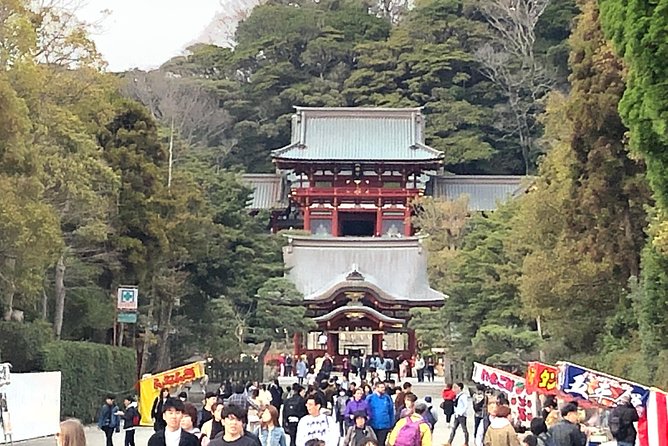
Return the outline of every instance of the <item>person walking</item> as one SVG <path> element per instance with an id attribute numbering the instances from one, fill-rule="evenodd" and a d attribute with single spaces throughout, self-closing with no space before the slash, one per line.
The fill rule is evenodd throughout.
<path id="1" fill-rule="evenodd" d="M 579 424 L 578 406 L 573 403 L 568 403 L 561 408 L 562 420 L 558 423 L 549 429 L 548 433 L 551 437 L 554 446 L 585 446 L 587 441 L 586 435 L 581 430 Z"/>
<path id="2" fill-rule="evenodd" d="M 301 419 L 298 424 L 294 446 L 305 446 L 308 440 L 316 439 L 324 441 L 326 446 L 338 446 L 339 440 L 339 436 L 335 424 L 331 422 L 328 415 L 319 413 L 322 407 L 322 403 L 316 395 L 308 395 L 306 402 L 306 406 L 308 414 Z"/>
<path id="3" fill-rule="evenodd" d="M 449 440 L 446 444 L 446 446 L 450 446 L 454 439 L 458 427 L 461 427 L 464 435 L 464 445 L 468 445 L 469 441 L 469 435 L 467 425 L 467 414 L 469 403 L 469 397 L 463 383 L 457 383 L 453 386 L 453 390 L 456 394 L 454 413 L 454 424 L 450 434 Z"/>
<path id="4" fill-rule="evenodd" d="M 433 407 L 432 400 L 431 396 L 427 395 L 424 399 L 425 404 L 427 407 L 427 411 L 423 414 L 423 418 L 428 422 L 433 433 L 433 431 L 438 420 L 438 414 L 437 410 Z"/>
<path id="5" fill-rule="evenodd" d="M 427 372 L 427 378 L 429 382 L 434 382 L 435 373 L 435 369 L 434 358 L 430 355 L 427 360 L 427 366 L 426 364 Z"/>
<path id="6" fill-rule="evenodd" d="M 196 426 L 198 415 L 198 411 L 196 407 L 191 403 L 185 402 L 183 416 L 181 420 L 181 427 L 184 431 L 192 434 L 197 437 L 201 445 L 203 436 L 201 430 Z"/>
<path id="7" fill-rule="evenodd" d="M 59 430 L 56 434 L 56 438 L 57 446 L 86 446 L 86 439 L 84 429 L 82 423 L 77 419 L 68 419 L 61 422 L 59 426 Z"/>
<path id="8" fill-rule="evenodd" d="M 116 413 L 123 418 L 123 426 L 125 434 L 124 446 L 135 446 L 135 428 L 140 425 L 140 417 L 137 404 L 134 400 L 134 396 L 128 396 L 124 398 L 125 411 Z"/>
<path id="9" fill-rule="evenodd" d="M 477 436 L 477 432 L 480 424 L 486 415 L 485 411 L 487 406 L 487 396 L 485 392 L 485 388 L 482 384 L 477 384 L 476 391 L 473 396 L 472 401 L 473 399 L 474 421 L 474 437 Z"/>
<path id="10" fill-rule="evenodd" d="M 286 446 L 285 430 L 278 425 L 279 415 L 278 409 L 274 406 L 271 405 L 264 408 L 260 414 L 260 425 L 255 432 L 255 434 L 259 439 L 262 446 Z"/>
<path id="11" fill-rule="evenodd" d="M 452 427 L 451 419 L 454 413 L 455 400 L 457 396 L 453 388 L 452 384 L 448 383 L 442 393 L 443 403 L 442 401 L 441 407 L 444 413 L 448 427 Z"/>
<path id="12" fill-rule="evenodd" d="M 293 446 L 295 443 L 297 428 L 299 422 L 307 413 L 305 396 L 306 392 L 305 388 L 298 384 L 294 384 L 293 389 L 293 394 L 285 401 L 283 411 L 283 421 L 282 425 L 286 433 L 290 438 L 290 445 Z"/>
<path id="13" fill-rule="evenodd" d="M 422 415 L 426 409 L 425 403 L 419 403 L 419 411 L 411 411 L 408 415 L 401 418 L 396 424 L 389 435 L 387 442 L 389 446 L 431 446 L 432 440 L 432 434 L 427 422 L 423 419 Z"/>
<path id="14" fill-rule="evenodd" d="M 165 429 L 154 433 L 149 439 L 148 446 L 199 446 L 199 439 L 194 435 L 187 432 L 181 428 L 181 423 L 185 410 L 185 403 L 176 398 L 168 398 L 163 404 L 163 410 L 162 417 L 165 422 Z"/>
<path id="15" fill-rule="evenodd" d="M 163 406 L 166 401 L 170 396 L 170 391 L 167 387 L 160 389 L 160 394 L 156 397 L 153 403 L 151 411 L 151 416 L 154 421 L 154 431 L 164 430 L 165 426 L 165 423 L 162 417 L 163 410 Z"/>
<path id="16" fill-rule="evenodd" d="M 349 379 L 350 371 L 350 362 L 348 358 L 347 357 L 343 357 L 342 362 L 342 374 L 346 381 L 350 380 Z"/>
<path id="17" fill-rule="evenodd" d="M 418 382 L 424 382 L 425 370 L 426 365 L 424 359 L 421 355 L 418 355 L 416 359 L 415 366 Z"/>
<path id="18" fill-rule="evenodd" d="M 336 420 L 339 425 L 339 433 L 342 438 L 346 433 L 347 427 L 346 416 L 345 416 L 347 405 L 350 399 L 350 397 L 346 390 L 340 387 L 334 403 L 334 411 L 336 418 Z"/>
<path id="19" fill-rule="evenodd" d="M 269 391 L 271 395 L 271 405 L 275 407 L 279 413 L 283 402 L 283 398 L 284 392 L 282 387 L 281 387 L 278 379 L 274 379 L 273 383 L 269 387 Z"/>
<path id="20" fill-rule="evenodd" d="M 536 446 L 550 446 L 551 442 L 551 438 L 548 432 L 548 428 L 543 418 L 541 417 L 536 417 L 531 420 L 530 425 L 530 429 L 531 433 L 536 439 Z"/>
<path id="21" fill-rule="evenodd" d="M 617 446 L 634 446 L 636 441 L 637 432 L 634 426 L 634 422 L 640 421 L 637 411 L 631 403 L 630 394 L 626 393 L 621 396 L 617 405 L 613 410 L 608 420 L 608 425 L 613 437 L 617 442 Z"/>
<path id="22" fill-rule="evenodd" d="M 284 376 L 290 377 L 293 376 L 293 359 L 292 355 L 288 354 L 285 358 L 285 372 Z"/>
<path id="23" fill-rule="evenodd" d="M 511 412 L 508 406 L 499 406 L 496 410 L 496 414 L 485 434 L 483 442 L 484 446 L 521 446 L 517 435 L 508 418 Z"/>
<path id="24" fill-rule="evenodd" d="M 379 445 L 385 445 L 388 436 L 394 424 L 394 405 L 390 396 L 386 394 L 385 383 L 379 382 L 375 384 L 374 392 L 366 398 L 371 415 L 369 424 L 373 429 L 377 436 Z"/>
<path id="25" fill-rule="evenodd" d="M 204 424 L 213 418 L 213 405 L 217 403 L 218 397 L 215 392 L 206 392 L 205 395 L 202 408 L 198 414 L 198 420 L 195 420 L 197 426 L 200 430 Z"/>
<path id="26" fill-rule="evenodd" d="M 366 414 L 366 418 L 365 422 L 369 420 L 371 416 L 369 406 L 365 398 L 364 388 L 360 387 L 356 388 L 351 399 L 347 402 L 346 407 L 344 414 L 346 421 L 346 425 L 349 427 L 353 426 L 355 422 L 356 413 L 360 412 L 364 412 Z"/>
<path id="27" fill-rule="evenodd" d="M 98 427 L 105 433 L 106 441 L 106 446 L 113 446 L 113 442 L 112 437 L 114 432 L 120 432 L 120 424 L 119 409 L 115 403 L 115 396 L 110 394 L 106 397 L 105 402 L 100 409 L 98 419 Z"/>
<path id="28" fill-rule="evenodd" d="M 298 384 L 300 385 L 304 385 L 304 380 L 308 372 L 308 367 L 304 359 L 305 358 L 299 358 L 299 359 L 296 365 L 296 371 L 298 379 Z"/>
<path id="29" fill-rule="evenodd" d="M 246 413 L 243 408 L 234 404 L 229 404 L 223 407 L 222 417 L 224 425 L 224 429 L 215 436 L 207 446 L 261 446 L 260 440 L 253 434 L 244 429 L 244 424 L 246 421 Z"/>
<path id="30" fill-rule="evenodd" d="M 353 425 L 347 428 L 346 434 L 344 438 L 342 446 L 363 446 L 370 440 L 378 441 L 375 433 L 371 427 L 367 425 L 367 415 L 365 411 L 358 411 L 353 414 Z"/>

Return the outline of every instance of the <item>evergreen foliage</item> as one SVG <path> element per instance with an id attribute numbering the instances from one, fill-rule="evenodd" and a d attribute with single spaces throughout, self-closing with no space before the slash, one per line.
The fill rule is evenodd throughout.
<path id="1" fill-rule="evenodd" d="M 601 0 L 602 24 L 627 67 L 626 89 L 619 105 L 619 111 L 629 129 L 629 145 L 644 161 L 647 167 L 647 179 L 651 187 L 656 204 L 649 232 L 651 237 L 642 254 L 642 286 L 644 290 L 640 303 L 639 320 L 640 340 L 644 356 L 650 363 L 650 376 L 663 370 L 658 360 L 668 355 L 668 342 L 665 337 L 666 321 L 656 319 L 666 304 L 665 290 L 668 285 L 666 274 L 668 248 L 668 156 L 668 83 L 668 65 L 664 62 L 668 52 L 668 4 L 664 1 L 655 2 L 642 0 L 631 2 L 612 0 Z"/>
<path id="2" fill-rule="evenodd" d="M 66 417 L 75 417 L 86 423 L 96 422 L 98 412 L 107 394 L 127 395 L 132 394 L 136 380 L 136 352 L 132 349 L 84 342 L 62 341 L 57 341 L 45 345 L 41 352 L 41 371 L 61 371 L 61 416 Z"/>

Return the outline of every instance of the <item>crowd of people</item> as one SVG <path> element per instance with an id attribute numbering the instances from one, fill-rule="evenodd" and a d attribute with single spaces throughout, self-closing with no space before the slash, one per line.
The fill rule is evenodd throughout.
<path id="1" fill-rule="evenodd" d="M 373 381 L 377 379 L 384 380 L 396 375 L 398 379 L 402 380 L 408 377 L 416 377 L 419 382 L 434 381 L 436 364 L 433 356 L 425 357 L 418 354 L 407 358 L 401 356 L 394 358 L 388 356 L 360 354 L 342 358 L 339 370 L 343 376 L 348 380 L 351 374 L 357 376 L 361 380 Z M 293 356 L 289 354 L 281 354 L 277 359 L 280 376 L 297 376 L 300 384 L 313 384 L 320 381 L 321 377 L 330 374 L 334 369 L 334 360 L 329 354 L 319 357 Z"/>
<path id="2" fill-rule="evenodd" d="M 367 379 L 349 381 L 346 376 L 332 376 L 331 358 L 324 357 L 314 382 L 299 382 L 285 388 L 280 387 L 278 379 L 268 384 L 223 382 L 217 392 L 206 392 L 201 409 L 187 401 L 185 392 L 173 397 L 168 389 L 162 389 L 151 409 L 155 432 L 148 442 L 148 446 L 417 446 L 431 446 L 433 430 L 439 418 L 443 418 L 448 439 L 444 446 L 450 446 L 460 430 L 466 446 L 586 446 L 589 431 L 582 418 L 582 411 L 574 401 L 559 406 L 556 399 L 549 397 L 543 402 L 541 416 L 531 419 L 530 429 L 523 428 L 512 415 L 508 395 L 478 386 L 473 393 L 462 383 L 447 384 L 442 392 L 440 406 L 434 407 L 431 396 L 420 398 L 414 393 L 410 381 L 398 386 L 390 374 L 382 379 L 374 368 L 369 369 Z M 125 434 L 124 446 L 135 446 L 134 431 L 139 424 L 139 411 L 133 397 L 125 397 L 122 411 L 116 404 L 114 396 L 109 395 L 99 412 L 98 426 L 105 434 L 108 446 L 113 446 L 112 435 L 123 427 Z M 620 404 L 611 412 L 608 422 L 617 446 L 635 445 L 636 432 L 633 424 L 639 418 L 628 397 L 623 397 Z M 79 434 L 77 420 L 66 420 L 61 426 L 58 446 L 85 446 L 85 437 Z M 473 432 L 469 435 L 468 420 L 469 412 L 474 415 Z"/>
<path id="3" fill-rule="evenodd" d="M 512 415 L 508 399 L 504 393 L 496 393 L 479 385 L 472 397 L 473 412 L 475 417 L 474 428 L 475 446 L 584 446 L 588 444 L 588 437 L 598 429 L 587 423 L 584 409 L 580 407 L 576 401 L 565 402 L 560 406 L 556 397 L 548 396 L 542 403 L 541 416 L 531 419 L 529 430 L 522 427 Z M 634 424 L 639 418 L 638 413 L 631 403 L 630 395 L 626 394 L 621 397 L 618 405 L 608 414 L 607 424 L 614 441 L 608 444 L 619 446 L 635 446 L 637 433 Z M 464 430 L 465 442 L 468 445 L 468 434 L 466 430 L 466 419 L 461 419 L 461 397 L 453 399 L 453 394 L 459 394 L 468 400 L 468 395 L 456 386 L 447 386 L 443 393 L 446 419 L 450 424 L 449 413 L 453 414 L 454 422 L 449 444 L 454 436 L 454 430 L 458 425 Z"/>

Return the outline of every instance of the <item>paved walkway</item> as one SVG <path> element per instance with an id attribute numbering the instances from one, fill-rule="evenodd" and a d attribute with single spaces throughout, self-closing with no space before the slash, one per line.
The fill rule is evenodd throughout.
<path id="1" fill-rule="evenodd" d="M 413 384 L 413 391 L 419 398 L 423 398 L 428 395 L 432 397 L 434 406 L 439 407 L 441 400 L 440 396 L 443 386 L 442 379 L 433 383 L 419 383 L 414 379 L 406 379 Z M 434 431 L 433 442 L 433 446 L 443 446 L 449 438 L 450 431 L 445 421 L 442 411 L 439 410 L 439 418 Z M 87 446 L 105 446 L 105 438 L 104 433 L 93 426 L 87 426 L 86 430 Z M 137 446 L 146 446 L 150 437 L 154 433 L 152 428 L 147 427 L 145 428 L 138 428 L 135 435 L 135 442 Z M 55 446 L 55 437 L 44 438 L 15 442 L 15 444 L 23 446 Z M 468 430 L 471 436 L 469 445 L 473 446 L 473 413 L 471 412 L 467 420 Z M 451 446 L 462 446 L 464 443 L 463 433 L 459 429 Z M 115 434 L 113 438 L 114 446 L 123 446 L 124 442 L 124 433 Z M 280 378 L 279 383 L 284 387 L 289 386 L 296 379 L 290 378 Z M 190 400 L 195 401 L 199 400 L 199 393 L 194 391 L 190 395 Z"/>

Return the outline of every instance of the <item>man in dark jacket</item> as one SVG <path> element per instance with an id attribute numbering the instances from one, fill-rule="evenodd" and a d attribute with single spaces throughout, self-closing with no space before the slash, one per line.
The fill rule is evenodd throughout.
<path id="1" fill-rule="evenodd" d="M 150 438 L 148 442 L 148 446 L 199 446 L 199 440 L 196 436 L 181 429 L 181 420 L 183 417 L 185 409 L 185 405 L 180 399 L 172 398 L 168 398 L 163 405 L 163 412 L 162 416 L 166 424 L 165 429 L 154 433 Z"/>
<path id="2" fill-rule="evenodd" d="M 224 429 L 213 438 L 209 444 L 211 446 L 261 446 L 261 442 L 255 434 L 251 433 L 244 429 L 244 425 L 247 420 L 246 413 L 242 407 L 230 404 L 224 407 L 222 414 Z"/>
<path id="3" fill-rule="evenodd" d="M 631 399 L 629 394 L 624 394 L 620 399 L 617 406 L 613 410 L 609 418 L 608 424 L 614 439 L 617 440 L 617 446 L 635 446 L 636 438 L 637 433 L 634 425 L 639 419 L 638 413 L 631 403 Z"/>
<path id="4" fill-rule="evenodd" d="M 284 430 L 291 440 L 290 444 L 294 444 L 298 423 L 307 413 L 305 396 L 306 392 L 303 386 L 296 384 L 293 387 L 293 396 L 284 401 L 283 414 L 283 421 L 282 425 Z"/>
<path id="5" fill-rule="evenodd" d="M 98 427 L 105 433 L 106 439 L 106 446 L 113 446 L 113 442 L 112 437 L 114 432 L 120 432 L 120 426 L 119 409 L 115 403 L 115 395 L 108 395 L 106 398 L 105 403 L 100 410 L 98 420 Z"/>
<path id="6" fill-rule="evenodd" d="M 585 435 L 580 429 L 578 421 L 578 408 L 576 404 L 572 403 L 567 403 L 561 410 L 562 417 L 563 419 L 549 430 L 550 434 L 555 446 L 585 446 L 587 440 Z"/>

